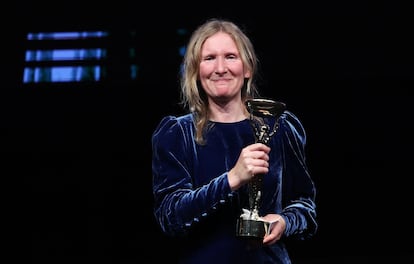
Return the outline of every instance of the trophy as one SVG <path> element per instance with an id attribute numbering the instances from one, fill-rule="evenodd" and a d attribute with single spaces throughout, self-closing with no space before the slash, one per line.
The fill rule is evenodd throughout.
<path id="1" fill-rule="evenodd" d="M 261 205 L 262 185 L 264 175 L 257 175 L 248 183 L 249 209 L 244 209 L 237 222 L 237 236 L 244 238 L 249 238 L 260 243 L 265 235 L 269 232 L 271 223 L 262 220 L 259 215 L 259 210 Z M 275 134 L 278 128 L 278 120 L 280 116 L 287 107 L 284 103 L 267 99 L 258 99 L 251 99 L 246 101 L 246 105 L 250 115 L 250 122 L 254 131 L 256 142 L 262 143 L 267 145 L 272 136 Z M 271 127 L 269 118 L 274 118 L 272 127 Z"/>

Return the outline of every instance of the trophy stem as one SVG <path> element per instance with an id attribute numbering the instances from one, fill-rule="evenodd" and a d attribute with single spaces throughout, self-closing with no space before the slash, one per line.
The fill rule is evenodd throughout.
<path id="1" fill-rule="evenodd" d="M 264 175 L 260 174 L 262 175 L 257 175 L 248 183 L 249 203 L 249 208 L 251 208 L 251 218 L 256 219 L 260 218 L 259 217 L 259 211 L 261 200 L 261 195 L 262 195 L 261 191 L 262 183 Z"/>

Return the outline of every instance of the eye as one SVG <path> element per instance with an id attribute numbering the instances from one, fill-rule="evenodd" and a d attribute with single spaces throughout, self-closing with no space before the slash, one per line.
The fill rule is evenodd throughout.
<path id="1" fill-rule="evenodd" d="M 207 61 L 212 60 L 216 57 L 212 56 L 207 56 L 202 59 L 205 61 Z"/>
<path id="2" fill-rule="evenodd" d="M 231 55 L 227 55 L 226 58 L 229 59 L 237 59 L 237 56 L 233 54 L 229 54 Z"/>

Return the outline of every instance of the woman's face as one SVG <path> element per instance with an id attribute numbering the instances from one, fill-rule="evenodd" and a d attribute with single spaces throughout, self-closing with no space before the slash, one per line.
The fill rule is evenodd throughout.
<path id="1" fill-rule="evenodd" d="M 199 76 L 202 86 L 208 97 L 221 100 L 230 100 L 236 97 L 240 97 L 240 92 L 244 82 L 244 79 L 250 77 L 250 73 L 245 71 L 243 63 L 236 45 L 232 38 L 227 33 L 219 32 L 206 39 L 201 49 L 201 56 Z"/>

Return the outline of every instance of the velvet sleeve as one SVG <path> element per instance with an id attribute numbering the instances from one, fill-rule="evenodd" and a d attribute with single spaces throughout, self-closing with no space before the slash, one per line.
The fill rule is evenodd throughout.
<path id="1" fill-rule="evenodd" d="M 317 229 L 315 197 L 316 193 L 315 186 L 308 169 L 305 156 L 306 136 L 304 128 L 298 118 L 290 112 L 286 112 L 281 116 L 279 131 L 282 135 L 282 145 L 284 176 L 283 176 L 282 209 L 283 207 L 282 215 L 286 221 L 286 225 L 285 236 L 291 237 L 295 237 L 299 239 L 305 239 L 314 235 Z"/>
<path id="2" fill-rule="evenodd" d="M 177 117 L 169 116 L 162 119 L 152 136 L 152 168 L 153 180 L 154 212 L 156 219 L 164 233 L 172 236 L 185 234 L 191 227 L 216 209 L 221 204 L 225 203 L 232 194 L 227 178 L 227 171 L 221 175 L 216 175 L 214 179 L 210 182 L 201 186 L 194 186 L 193 175 L 194 169 L 197 165 L 197 150 L 194 138 L 194 130 L 191 115 L 187 115 L 182 117 Z"/>

